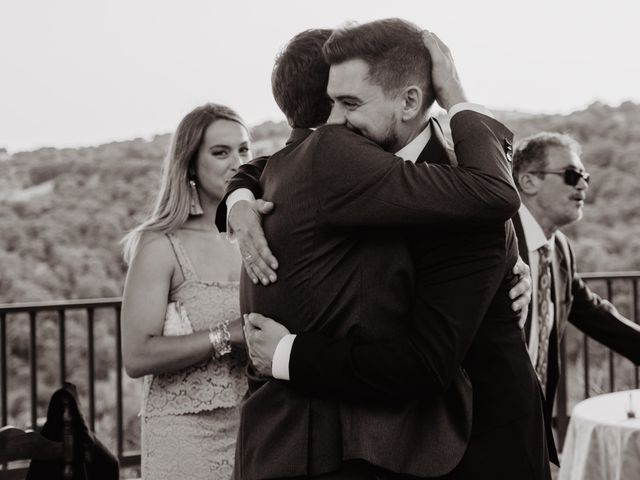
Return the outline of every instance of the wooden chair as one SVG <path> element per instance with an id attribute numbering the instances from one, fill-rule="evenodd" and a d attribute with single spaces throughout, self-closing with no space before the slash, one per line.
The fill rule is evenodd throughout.
<path id="1" fill-rule="evenodd" d="M 0 429 L 0 463 L 5 464 L 12 461 L 37 459 L 42 460 L 61 459 L 63 463 L 63 479 L 71 480 L 73 475 L 72 464 L 73 460 L 74 442 L 71 417 L 68 402 L 65 398 L 63 414 L 63 439 L 59 442 L 46 439 L 39 432 L 27 431 L 11 426 L 6 426 Z M 15 471 L 10 469 L 0 470 L 0 479 L 7 478 L 15 478 Z"/>

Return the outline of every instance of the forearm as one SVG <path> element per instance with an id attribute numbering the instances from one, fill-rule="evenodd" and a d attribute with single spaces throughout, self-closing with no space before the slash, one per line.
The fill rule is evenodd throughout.
<path id="1" fill-rule="evenodd" d="M 578 283 L 579 292 L 574 291 L 577 295 L 574 300 L 569 316 L 569 321 L 575 325 L 586 334 L 619 354 L 627 358 L 635 364 L 640 366 L 640 325 L 636 324 L 622 315 L 610 302 L 602 299 L 594 293 L 580 280 L 576 278 L 574 282 Z"/>
<path id="2" fill-rule="evenodd" d="M 506 127 L 496 120 L 486 115 L 467 110 L 457 113 L 451 120 L 452 136 L 458 164 L 472 179 L 466 183 L 471 187 L 468 192 L 479 204 L 478 209 L 487 208 L 490 212 L 487 220 L 497 220 L 506 221 L 516 213 L 520 205 L 520 198 L 513 182 L 511 161 L 513 134 Z M 461 195 L 466 197 L 466 193 L 462 192 Z"/>
<path id="3" fill-rule="evenodd" d="M 443 393 L 458 370 L 499 290 L 503 316 L 513 315 L 513 328 L 517 329 L 518 314 L 511 312 L 508 286 L 501 283 L 511 281 L 505 275 L 512 267 L 512 260 L 505 261 L 503 236 L 498 235 L 489 241 L 476 242 L 473 256 L 464 247 L 465 242 L 474 241 L 458 237 L 457 243 L 443 241 L 440 249 L 431 249 L 417 281 L 419 285 L 414 310 L 409 320 L 411 328 L 400 337 L 368 343 L 310 333 L 299 334 L 294 341 L 289 366 L 289 373 L 293 385 L 317 395 L 325 394 L 358 398 L 374 396 L 391 398 L 413 396 L 434 396 Z M 453 297 L 451 292 L 456 292 L 464 298 Z"/>
<path id="4" fill-rule="evenodd" d="M 320 152 L 314 160 L 313 167 L 321 194 L 321 202 L 318 219 L 319 223 L 331 227 L 432 226 L 457 227 L 507 221 L 519 208 L 520 201 L 510 176 L 510 170 L 501 139 L 508 131 L 493 119 L 474 112 L 459 112 L 453 119 L 464 118 L 454 123 L 459 130 L 467 126 L 469 131 L 457 140 L 456 149 L 461 157 L 459 166 L 415 164 L 400 159 L 380 149 L 370 141 L 343 128 L 334 126 L 324 127 L 318 136 Z"/>
<path id="5" fill-rule="evenodd" d="M 166 373 L 176 371 L 190 366 L 211 358 L 213 354 L 212 346 L 209 340 L 209 331 L 186 335 L 172 336 L 153 335 L 149 336 L 138 344 L 129 349 L 130 351 L 124 355 L 124 364 L 127 374 L 134 379 L 144 375 Z"/>
<path id="6" fill-rule="evenodd" d="M 381 342 L 370 344 L 358 344 L 345 338 L 330 337 L 319 334 L 307 333 L 297 336 L 292 349 L 289 367 L 290 378 L 292 385 L 314 396 L 356 399 L 373 399 L 400 400 L 415 396 L 430 397 L 441 395 L 446 389 L 449 379 L 445 379 L 438 375 L 420 348 L 408 337 L 403 337 L 390 342 Z"/>
<path id="7" fill-rule="evenodd" d="M 260 178 L 267 162 L 267 157 L 259 157 L 246 164 L 240 166 L 237 172 L 230 180 L 223 198 L 219 204 L 217 209 L 215 222 L 217 227 L 220 232 L 225 232 L 227 229 L 227 214 L 228 214 L 226 201 L 232 193 L 240 189 L 247 189 L 253 194 L 254 198 L 261 198 L 262 194 L 262 188 L 260 182 Z"/>

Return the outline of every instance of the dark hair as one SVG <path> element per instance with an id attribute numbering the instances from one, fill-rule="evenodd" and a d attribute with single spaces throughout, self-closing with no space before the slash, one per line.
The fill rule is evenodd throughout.
<path id="1" fill-rule="evenodd" d="M 290 125 L 295 128 L 308 128 L 320 126 L 326 122 L 331 110 L 331 104 L 326 92 L 330 67 L 326 62 L 322 52 L 322 48 L 325 42 L 332 34 L 332 30 L 326 29 L 312 29 L 300 33 L 291 39 L 276 59 L 272 75 L 272 91 L 277 104 L 286 117 Z"/>
<path id="2" fill-rule="evenodd" d="M 520 187 L 518 179 L 520 174 L 529 171 L 540 171 L 548 168 L 549 162 L 547 155 L 550 147 L 565 148 L 580 156 L 581 148 L 578 142 L 569 135 L 555 132 L 540 132 L 540 133 L 524 138 L 517 144 L 513 157 L 513 176 L 516 186 Z"/>
<path id="3" fill-rule="evenodd" d="M 365 61 L 369 66 L 369 74 L 371 81 L 380 86 L 386 94 L 395 93 L 409 85 L 415 84 L 421 88 L 424 94 L 423 109 L 430 107 L 436 98 L 431 83 L 431 58 L 427 49 L 424 45 L 421 29 L 409 22 L 398 18 L 389 18 L 361 24 L 352 24 L 335 31 L 325 44 L 323 49 L 326 61 L 331 65 L 337 64 L 356 58 Z"/>

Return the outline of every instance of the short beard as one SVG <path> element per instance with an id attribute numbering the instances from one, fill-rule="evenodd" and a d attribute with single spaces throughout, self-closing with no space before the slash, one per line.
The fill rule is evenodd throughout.
<path id="1" fill-rule="evenodd" d="M 384 137 L 378 141 L 379 140 L 374 140 L 380 147 L 389 152 L 394 153 L 398 150 L 399 140 L 398 133 L 396 127 L 397 122 L 396 119 L 396 114 L 394 113 L 387 127 Z"/>
<path id="2" fill-rule="evenodd" d="M 385 133 L 382 138 L 374 138 L 367 135 L 360 129 L 354 126 L 347 121 L 346 126 L 348 128 L 352 131 L 372 141 L 377 144 L 386 151 L 394 153 L 398 150 L 399 136 L 396 127 L 396 116 L 395 112 L 390 120 Z"/>

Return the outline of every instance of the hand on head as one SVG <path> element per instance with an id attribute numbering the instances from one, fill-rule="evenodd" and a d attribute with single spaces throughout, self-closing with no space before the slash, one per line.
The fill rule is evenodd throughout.
<path id="1" fill-rule="evenodd" d="M 467 101 L 451 52 L 447 46 L 433 33 L 426 30 L 423 33 L 423 41 L 430 54 L 432 63 L 432 72 L 431 74 L 432 82 L 438 104 L 448 111 L 455 104 Z"/>

